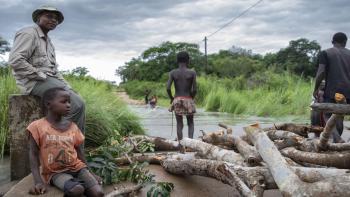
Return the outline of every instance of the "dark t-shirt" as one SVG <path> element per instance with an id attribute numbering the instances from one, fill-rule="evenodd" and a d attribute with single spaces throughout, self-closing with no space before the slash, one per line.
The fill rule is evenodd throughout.
<path id="1" fill-rule="evenodd" d="M 334 98 L 335 93 L 343 93 L 346 98 L 350 98 L 350 52 L 348 49 L 339 47 L 333 47 L 321 52 L 319 58 L 319 64 L 323 64 L 326 66 L 325 71 L 325 78 L 326 80 L 324 98 L 328 99 Z"/>

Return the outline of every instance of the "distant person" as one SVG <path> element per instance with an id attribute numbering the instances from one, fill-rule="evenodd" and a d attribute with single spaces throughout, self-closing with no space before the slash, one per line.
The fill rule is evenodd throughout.
<path id="1" fill-rule="evenodd" d="M 34 185 L 29 192 L 38 195 L 45 193 L 47 190 L 47 185 L 51 184 L 64 191 L 65 196 L 82 196 L 84 195 L 94 197 L 103 196 L 103 191 L 97 180 L 93 174 L 89 172 L 83 150 L 81 145 L 84 141 L 84 136 L 79 129 L 76 124 L 62 117 L 69 113 L 71 109 L 70 100 L 70 92 L 63 88 L 57 87 L 45 91 L 42 98 L 42 104 L 45 117 L 31 123 L 27 128 L 29 135 L 29 157 L 31 170 L 34 180 Z M 43 167 L 40 175 L 39 166 Z"/>
<path id="2" fill-rule="evenodd" d="M 17 84 L 23 94 L 35 95 L 41 98 L 46 90 L 56 87 L 62 87 L 71 93 L 71 111 L 65 118 L 69 119 L 75 122 L 83 133 L 85 133 L 85 105 L 82 99 L 78 94 L 74 92 L 58 70 L 58 65 L 56 61 L 55 49 L 48 34 L 48 32 L 55 29 L 57 25 L 61 24 L 63 22 L 64 18 L 63 14 L 55 8 L 50 6 L 41 6 L 32 13 L 32 18 L 35 24 L 34 26 L 27 27 L 22 29 L 17 32 L 14 41 L 13 47 L 10 53 L 9 62 L 13 70 L 13 74 Z"/>
<path id="3" fill-rule="evenodd" d="M 337 32 L 339 33 L 334 34 L 332 41 L 333 47 L 325 50 L 320 53 L 319 60 L 319 65 L 318 70 L 316 76 L 314 92 L 313 94 L 315 98 L 318 98 L 318 90 L 321 83 L 324 78 L 325 80 L 325 89 L 323 97 L 325 103 L 335 103 L 335 98 L 334 100 L 335 93 L 339 93 L 343 94 L 346 98 L 349 105 L 350 103 L 350 50 L 345 48 L 347 41 L 347 35 L 341 32 Z M 341 137 L 343 130 L 343 119 L 339 119 L 336 124 L 337 132 L 333 132 L 333 138 L 334 142 L 345 142 Z M 325 121 L 327 122 L 331 115 L 330 113 L 325 113 Z"/>
<path id="4" fill-rule="evenodd" d="M 146 105 L 149 104 L 149 94 L 152 92 L 150 90 L 146 90 L 145 93 L 145 103 Z"/>
<path id="5" fill-rule="evenodd" d="M 174 111 L 176 116 L 177 128 L 177 136 L 178 140 L 183 140 L 182 128 L 183 130 L 183 116 L 186 116 L 187 120 L 188 128 L 188 137 L 193 139 L 194 129 L 194 123 L 193 116 L 196 111 L 194 100 L 197 91 L 196 86 L 196 72 L 192 70 L 188 69 L 189 62 L 190 58 L 188 52 L 179 52 L 177 55 L 177 61 L 179 68 L 172 70 L 169 74 L 169 78 L 167 84 L 167 92 L 169 97 L 171 101 L 171 106 L 170 111 Z M 171 90 L 171 86 L 174 81 L 175 87 L 175 97 L 173 97 Z M 182 147 L 179 149 L 183 151 Z"/>
<path id="6" fill-rule="evenodd" d="M 157 97 L 154 95 L 153 95 L 150 100 L 149 103 L 151 108 L 155 108 L 157 104 Z"/>

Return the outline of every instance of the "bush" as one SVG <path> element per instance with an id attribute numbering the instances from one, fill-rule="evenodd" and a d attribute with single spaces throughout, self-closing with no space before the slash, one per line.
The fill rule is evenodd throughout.
<path id="1" fill-rule="evenodd" d="M 140 124 L 138 117 L 131 113 L 125 104 L 116 97 L 114 87 L 110 84 L 106 82 L 96 80 L 90 77 L 76 77 L 69 75 L 65 77 L 72 86 L 83 98 L 86 103 L 86 145 L 94 147 L 101 145 L 110 137 L 113 137 L 118 132 L 123 135 L 131 133 L 138 134 L 143 134 L 143 129 Z M 7 68 L 0 68 L 0 152 L 0 156 L 1 158 L 8 146 L 8 100 L 8 96 L 11 94 L 18 93 L 15 81 L 9 69 Z"/>
<path id="2" fill-rule="evenodd" d="M 9 127 L 8 122 L 8 103 L 9 103 L 8 99 L 10 94 L 13 94 L 18 92 L 18 90 L 16 86 L 14 78 L 12 77 L 11 70 L 7 67 L 4 68 L 0 67 L 0 160 L 4 154 L 6 148 L 7 150 L 8 148 L 7 140 L 9 135 L 8 131 Z"/>
<path id="3" fill-rule="evenodd" d="M 105 140 L 119 133 L 122 135 L 126 135 L 131 133 L 136 134 L 142 134 L 143 130 L 140 125 L 139 119 L 135 115 L 131 113 L 127 107 L 127 105 L 117 98 L 115 93 L 111 85 L 105 82 L 99 81 L 89 77 L 83 78 L 79 78 L 70 76 L 66 76 L 67 80 L 73 88 L 75 90 L 82 96 L 86 104 L 86 144 L 89 146 L 98 146 L 103 144 Z"/>

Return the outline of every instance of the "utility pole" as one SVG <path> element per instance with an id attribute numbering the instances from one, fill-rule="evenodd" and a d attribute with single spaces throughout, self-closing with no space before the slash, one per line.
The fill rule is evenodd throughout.
<path id="1" fill-rule="evenodd" d="M 205 71 L 209 70 L 208 69 L 208 65 L 207 50 L 207 38 L 206 35 L 204 39 L 205 45 Z"/>

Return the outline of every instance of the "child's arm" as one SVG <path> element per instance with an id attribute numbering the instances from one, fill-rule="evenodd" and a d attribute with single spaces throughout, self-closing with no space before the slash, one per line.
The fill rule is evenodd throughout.
<path id="1" fill-rule="evenodd" d="M 77 147 L 75 147 L 76 151 L 77 151 L 77 155 L 78 159 L 85 163 L 87 166 L 87 163 L 83 149 L 83 144 L 82 144 Z"/>
<path id="2" fill-rule="evenodd" d="M 87 163 L 83 149 L 83 144 L 82 144 L 77 147 L 75 147 L 76 151 L 77 151 L 77 155 L 78 159 L 85 163 L 87 167 L 88 165 L 88 163 Z M 89 170 L 94 177 L 95 177 L 99 184 L 102 184 L 102 178 L 96 175 L 92 172 Z"/>
<path id="3" fill-rule="evenodd" d="M 31 170 L 34 180 L 34 186 L 31 190 L 30 192 L 32 192 L 35 194 L 42 194 L 46 192 L 46 187 L 41 177 L 39 168 L 40 164 L 39 157 L 39 148 L 31 134 L 29 134 L 29 157 Z"/>

